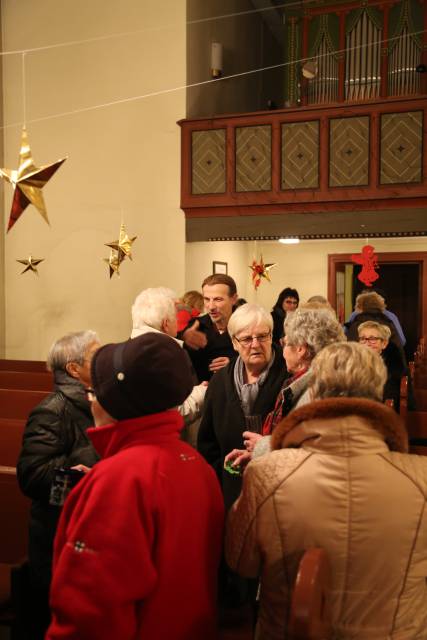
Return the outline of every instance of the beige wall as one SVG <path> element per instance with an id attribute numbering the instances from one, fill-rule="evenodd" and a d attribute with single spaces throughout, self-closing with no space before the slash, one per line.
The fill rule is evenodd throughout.
<path id="1" fill-rule="evenodd" d="M 228 274 L 236 278 L 240 295 L 250 302 L 255 302 L 270 310 L 282 289 L 287 286 L 296 287 L 303 301 L 315 294 L 327 297 L 328 254 L 343 253 L 359 253 L 365 241 L 361 239 L 348 240 L 304 241 L 297 245 L 283 245 L 277 242 L 226 242 L 188 243 L 186 253 L 186 288 L 198 288 L 203 278 L 211 272 L 213 259 L 229 262 Z M 427 238 L 380 239 L 376 238 L 369 241 L 378 253 L 390 252 L 427 251 Z M 278 263 L 271 271 L 271 284 L 264 279 L 256 293 L 252 285 L 249 266 L 256 255 L 258 259 L 261 254 L 265 263 Z"/>
<path id="2" fill-rule="evenodd" d="M 210 69 L 211 41 L 217 41 L 223 44 L 223 62 L 224 76 L 243 73 L 283 62 L 282 45 L 272 34 L 264 21 L 262 12 L 254 12 L 254 4 L 249 0 L 187 0 L 188 25 L 187 30 L 187 78 L 189 84 L 211 81 Z M 272 70 L 250 74 L 228 80 L 216 81 L 189 89 L 187 93 L 187 118 L 194 118 L 224 113 L 241 112 L 248 112 L 267 108 L 267 100 L 272 99 L 278 107 L 283 104 L 283 67 Z M 218 16 L 224 16 L 219 19 L 210 19 Z"/>
<path id="3" fill-rule="evenodd" d="M 17 50 L 146 29 L 142 33 L 26 54 L 27 128 L 36 165 L 48 163 L 68 154 L 69 158 L 43 190 L 51 225 L 47 226 L 34 207 L 29 207 L 7 236 L 5 244 L 6 334 L 6 357 L 43 359 L 51 342 L 68 331 L 91 327 L 99 331 L 102 341 L 121 340 L 128 336 L 130 328 L 130 306 L 136 294 L 147 286 L 167 285 L 181 291 L 184 287 L 184 215 L 179 208 L 180 140 L 176 121 L 185 116 L 185 91 L 178 92 L 36 122 L 31 120 L 102 104 L 185 84 L 185 1 L 127 0 L 60 0 L 2 0 L 3 50 Z M 4 125 L 22 122 L 21 56 L 4 56 Z M 110 252 L 103 244 L 117 239 L 122 212 L 129 235 L 137 235 L 132 261 L 123 262 L 120 278 L 108 279 L 108 266 L 102 260 Z M 5 166 L 16 169 L 21 130 L 20 125 L 4 129 Z M 46 259 L 39 267 L 39 278 L 31 273 L 20 276 L 21 267 L 15 260 L 31 254 Z M 12 188 L 6 185 L 4 201 L 7 221 L 12 197 Z"/>

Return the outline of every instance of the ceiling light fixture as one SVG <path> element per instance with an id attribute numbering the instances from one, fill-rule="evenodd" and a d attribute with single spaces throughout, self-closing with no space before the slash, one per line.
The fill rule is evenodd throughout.
<path id="1" fill-rule="evenodd" d="M 280 238 L 278 241 L 283 244 L 298 244 L 300 241 L 300 239 L 298 238 Z"/>

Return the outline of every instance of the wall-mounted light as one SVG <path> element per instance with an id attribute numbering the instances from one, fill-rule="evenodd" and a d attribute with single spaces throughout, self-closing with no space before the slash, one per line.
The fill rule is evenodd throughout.
<path id="1" fill-rule="evenodd" d="M 313 60 L 309 60 L 303 65 L 302 69 L 302 73 L 305 78 L 310 79 L 314 79 L 317 75 L 318 71 L 318 67 L 317 60 L 311 59 Z"/>
<path id="2" fill-rule="evenodd" d="M 223 70 L 223 47 L 221 43 L 214 41 L 211 44 L 211 78 L 217 78 L 221 77 Z"/>
<path id="3" fill-rule="evenodd" d="M 417 73 L 425 73 L 427 70 L 427 66 L 424 64 L 420 64 L 418 65 L 417 65 L 416 69 L 415 69 Z"/>
<path id="4" fill-rule="evenodd" d="M 298 244 L 300 241 L 300 239 L 298 238 L 280 238 L 278 241 L 283 244 Z"/>

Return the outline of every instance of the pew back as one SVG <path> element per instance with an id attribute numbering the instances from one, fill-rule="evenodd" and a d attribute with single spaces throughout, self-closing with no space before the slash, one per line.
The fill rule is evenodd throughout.
<path id="1" fill-rule="evenodd" d="M 46 372 L 46 361 L 17 360 L 9 359 L 0 359 L 0 370 L 28 372 Z"/>
<path id="2" fill-rule="evenodd" d="M 0 388 L 0 417 L 18 419 L 26 419 L 33 408 L 37 405 L 48 395 L 48 391 L 40 391 L 13 389 L 4 389 Z"/>
<path id="3" fill-rule="evenodd" d="M 7 389 L 38 390 L 51 391 L 53 387 L 53 375 L 49 372 L 24 372 L 0 370 L 0 388 Z"/>

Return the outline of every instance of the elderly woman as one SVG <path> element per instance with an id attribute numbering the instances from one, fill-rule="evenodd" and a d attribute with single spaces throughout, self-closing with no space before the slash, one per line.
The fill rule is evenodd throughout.
<path id="1" fill-rule="evenodd" d="M 32 596 L 31 639 L 43 638 L 49 622 L 48 594 L 51 577 L 51 568 L 54 537 L 61 509 L 49 503 L 52 484 L 57 468 L 76 468 L 84 473 L 100 459 L 86 433 L 87 428 L 94 423 L 84 389 L 90 386 L 90 363 L 93 354 L 100 346 L 97 334 L 89 330 L 66 335 L 53 344 L 47 357 L 47 367 L 54 375 L 54 390 L 30 413 L 24 432 L 22 448 L 17 465 L 17 474 L 20 487 L 23 493 L 32 499 L 29 534 L 29 562 Z"/>
<path id="2" fill-rule="evenodd" d="M 238 474 L 230 473 L 223 468 L 225 454 L 234 448 L 242 445 L 243 432 L 251 429 L 260 430 L 263 422 L 274 405 L 275 399 L 282 385 L 286 372 L 280 350 L 272 346 L 272 316 L 260 306 L 253 304 L 243 304 L 231 315 L 228 325 L 228 331 L 239 357 L 214 375 L 209 385 L 205 400 L 205 406 L 198 436 L 198 450 L 214 468 L 221 482 L 226 508 L 230 506 L 240 493 L 241 479 Z"/>
<path id="3" fill-rule="evenodd" d="M 407 370 L 400 351 L 393 342 L 390 342 L 391 332 L 388 326 L 374 321 L 366 321 L 358 326 L 358 332 L 359 342 L 365 345 L 380 355 L 383 360 L 387 370 L 387 378 L 384 389 L 384 400 L 388 399 L 392 399 L 394 408 L 398 411 L 400 402 L 400 385 L 402 376 L 406 374 Z"/>
<path id="4" fill-rule="evenodd" d="M 421 456 L 409 455 L 406 431 L 398 415 L 381 402 L 386 373 L 384 364 L 373 351 L 355 343 L 340 343 L 327 346 L 318 355 L 312 364 L 312 393 L 315 401 L 295 410 L 277 426 L 272 438 L 273 452 L 250 463 L 245 471 L 241 496 L 230 512 L 226 540 L 226 554 L 229 564 L 243 576 L 261 576 L 261 598 L 256 639 L 277 640 L 286 637 L 292 587 L 302 553 L 311 546 L 326 549 L 332 569 L 332 583 L 327 597 L 332 619 L 332 636 L 345 640 L 382 640 L 402 638 L 425 640 L 427 625 L 427 504 L 427 460 Z"/>
<path id="5" fill-rule="evenodd" d="M 390 329 L 390 341 L 394 343 L 404 358 L 403 345 L 402 340 L 393 322 L 385 313 L 386 307 L 385 300 L 381 295 L 374 291 L 360 293 L 356 298 L 355 305 L 355 310 L 356 314 L 351 322 L 347 323 L 346 330 L 348 340 L 352 340 L 357 341 L 358 337 L 358 329 L 359 325 L 367 321 L 374 321 L 386 326 Z"/>
<path id="6" fill-rule="evenodd" d="M 339 341 L 345 340 L 344 332 L 333 311 L 326 308 L 313 309 L 308 307 L 303 307 L 288 316 L 284 325 L 285 337 L 282 341 L 283 349 L 283 355 L 289 375 L 286 379 L 277 397 L 273 411 L 267 417 L 262 428 L 262 435 L 253 433 L 244 433 L 244 442 L 246 451 L 239 448 L 232 451 L 226 456 L 226 461 L 236 468 L 247 463 L 251 459 L 253 451 L 255 456 L 261 455 L 269 451 L 270 445 L 270 438 L 261 436 L 270 436 L 278 423 L 294 408 L 309 401 L 307 390 L 311 377 L 311 363 L 316 354 L 329 344 Z"/>

